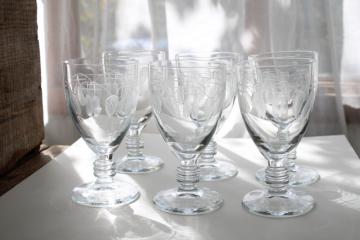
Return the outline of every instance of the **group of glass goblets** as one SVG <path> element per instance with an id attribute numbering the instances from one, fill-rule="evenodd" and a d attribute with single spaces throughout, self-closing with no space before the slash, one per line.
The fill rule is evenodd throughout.
<path id="1" fill-rule="evenodd" d="M 307 184 L 315 182 L 294 177 L 304 169 L 295 165 L 291 158 L 306 129 L 314 101 L 317 87 L 317 54 L 310 51 L 299 51 L 268 53 L 250 56 L 247 61 L 240 61 L 240 55 L 236 53 L 215 52 L 209 53 L 185 53 L 177 54 L 174 61 L 165 60 L 165 53 L 157 51 L 122 52 L 104 52 L 100 64 L 85 63 L 83 59 L 66 61 L 65 87 L 69 108 L 76 126 L 89 147 L 100 156 L 94 163 L 94 173 L 97 179 L 94 183 L 82 185 L 73 190 L 73 200 L 78 203 L 90 206 L 104 207 L 128 204 L 139 198 L 139 193 L 132 185 L 111 180 L 116 170 L 121 173 L 145 173 L 160 169 L 163 164 L 160 158 L 143 155 L 144 144 L 139 135 L 153 113 L 160 133 L 180 163 L 176 171 L 177 188 L 160 191 L 153 199 L 154 204 L 162 211 L 183 215 L 193 215 L 206 213 L 217 209 L 224 204 L 219 192 L 196 185 L 201 180 L 210 181 L 231 178 L 237 174 L 237 169 L 232 164 L 215 159 L 216 151 L 216 144 L 212 139 L 231 111 L 236 94 L 245 124 L 254 142 L 268 162 L 268 167 L 256 174 L 258 180 L 267 186 L 267 190 L 256 190 L 246 194 L 243 200 L 243 206 L 251 212 L 262 216 L 285 217 L 301 215 L 313 209 L 314 201 L 311 196 L 289 186 L 294 185 Z M 129 128 L 129 136 L 127 142 L 128 155 L 121 161 L 113 161 L 112 155 L 124 137 Z"/>

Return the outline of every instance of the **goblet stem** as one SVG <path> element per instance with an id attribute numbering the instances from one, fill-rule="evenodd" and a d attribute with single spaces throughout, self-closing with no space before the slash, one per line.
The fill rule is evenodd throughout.
<path id="1" fill-rule="evenodd" d="M 184 215 L 197 215 L 213 211 L 222 206 L 223 202 L 218 192 L 212 190 L 207 188 L 197 187 L 196 184 L 199 180 L 199 168 L 197 164 L 197 161 L 199 154 L 193 154 L 175 153 L 180 161 L 180 166 L 177 167 L 177 171 L 176 178 L 179 184 L 178 187 L 162 191 L 155 195 L 153 200 L 157 207 L 163 211 L 175 214 Z"/>
<path id="2" fill-rule="evenodd" d="M 268 187 L 268 191 L 270 195 L 281 195 L 286 193 L 288 188 L 289 180 L 289 178 L 288 169 L 285 163 L 284 155 L 282 154 L 270 154 L 268 157 L 268 166 L 265 171 L 265 182 Z"/>
<path id="3" fill-rule="evenodd" d="M 102 184 L 103 183 L 108 183 L 113 181 L 113 176 L 115 176 L 116 172 L 116 168 L 115 163 L 112 159 L 112 154 L 107 154 L 109 155 L 102 156 L 96 160 L 95 159 L 94 166 L 94 174 L 97 178 L 96 183 Z"/>
<path id="4" fill-rule="evenodd" d="M 127 154 L 122 160 L 118 162 L 117 172 L 121 173 L 132 174 L 141 174 L 155 171 L 160 169 L 163 165 L 163 161 L 159 157 L 147 155 L 144 155 L 143 151 L 144 149 L 144 141 L 141 135 L 142 130 L 145 125 L 143 124 L 132 124 L 129 129 L 129 134 L 126 141 Z"/>
<path id="5" fill-rule="evenodd" d="M 129 184 L 124 182 L 114 181 L 113 178 L 115 174 L 115 164 L 112 158 L 112 153 L 107 155 L 101 155 L 94 163 L 94 174 L 96 178 L 95 182 L 87 183 L 74 188 L 72 196 L 73 201 L 82 205 L 90 206 L 95 207 L 110 207 L 126 205 L 135 201 L 139 198 L 140 194 L 135 187 Z"/>
<path id="6" fill-rule="evenodd" d="M 127 152 L 127 157 L 128 159 L 132 159 L 143 160 L 144 158 L 143 150 L 144 148 L 144 141 L 142 137 L 141 136 L 141 131 L 142 129 L 138 126 L 140 125 L 131 125 L 129 131 L 129 135 L 127 138 L 126 144 Z"/>
<path id="7" fill-rule="evenodd" d="M 296 157 L 296 148 L 295 148 L 288 154 L 287 158 L 287 162 L 288 170 L 292 172 L 296 172 L 296 167 L 295 163 Z"/>
<path id="8" fill-rule="evenodd" d="M 177 154 L 181 159 L 180 164 L 181 165 L 177 167 L 177 171 L 176 180 L 178 181 L 179 185 L 178 190 L 181 191 L 193 191 L 197 190 L 196 183 L 199 182 L 200 172 L 199 166 L 197 165 L 196 160 L 198 156 L 199 155 L 191 154 L 179 154 L 181 153 Z"/>
<path id="9" fill-rule="evenodd" d="M 287 156 L 287 164 L 289 176 L 289 182 L 290 186 L 294 186 L 297 187 L 302 186 L 306 186 L 312 184 L 316 182 L 320 179 L 320 176 L 316 170 L 306 166 L 300 166 L 295 163 L 295 161 L 297 158 L 296 153 L 296 149 L 293 149 Z M 259 169 L 256 173 L 256 176 L 257 180 L 261 183 L 265 183 L 265 170 L 267 169 L 261 168 L 263 169 Z"/>
<path id="10" fill-rule="evenodd" d="M 219 160 L 215 157 L 217 153 L 217 143 L 212 139 L 207 146 L 202 152 L 200 156 L 199 162 L 200 168 L 200 181 L 216 181 L 228 179 L 233 177 L 237 175 L 238 171 L 235 166 L 230 163 L 223 161 Z"/>
<path id="11" fill-rule="evenodd" d="M 217 153 L 217 143 L 213 140 L 211 140 L 207 146 L 202 152 L 200 156 L 200 163 L 203 165 L 211 164 L 216 162 L 215 156 Z"/>
<path id="12" fill-rule="evenodd" d="M 243 206 L 251 212 L 262 216 L 275 217 L 289 217 L 302 215 L 310 211 L 314 206 L 314 200 L 311 196 L 288 187 L 289 177 L 286 158 L 284 154 L 267 154 L 268 161 L 269 165 L 265 171 L 265 182 L 267 186 L 267 190 L 255 190 L 245 195 L 243 199 Z"/>

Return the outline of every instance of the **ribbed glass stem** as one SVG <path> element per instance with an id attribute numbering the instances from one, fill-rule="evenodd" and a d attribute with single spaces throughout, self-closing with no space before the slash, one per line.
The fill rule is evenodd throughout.
<path id="1" fill-rule="evenodd" d="M 296 171 L 296 168 L 295 161 L 297 157 L 296 154 L 296 148 L 295 148 L 288 154 L 287 158 L 287 162 L 288 170 L 294 172 Z"/>
<path id="2" fill-rule="evenodd" d="M 288 187 L 289 180 L 289 176 L 287 167 L 285 164 L 285 160 L 283 155 L 270 154 L 269 159 L 269 164 L 266 170 L 265 171 L 265 182 L 268 187 L 268 190 L 270 194 L 282 194 L 286 192 Z"/>
<path id="3" fill-rule="evenodd" d="M 130 159 L 132 158 L 135 159 L 139 160 L 144 159 L 143 148 L 144 150 L 144 141 L 142 137 L 141 138 L 141 133 L 140 129 L 138 125 L 131 125 L 129 131 L 129 135 L 127 138 L 126 144 L 127 152 L 127 158 Z"/>
<path id="4" fill-rule="evenodd" d="M 207 146 L 202 152 L 200 156 L 200 164 L 202 165 L 211 164 L 215 162 L 216 162 L 215 156 L 217 153 L 217 143 L 213 140 L 211 140 Z"/>
<path id="5" fill-rule="evenodd" d="M 199 182 L 200 172 L 199 166 L 196 164 L 196 160 L 197 156 L 193 154 L 178 154 L 179 157 L 181 157 L 181 162 L 180 166 L 177 167 L 177 170 L 176 179 L 180 185 L 179 187 L 179 191 L 191 191 L 196 190 L 196 183 Z"/>
<path id="6" fill-rule="evenodd" d="M 110 182 L 112 181 L 113 177 L 116 173 L 116 168 L 115 163 L 112 159 L 112 154 L 108 154 L 110 155 L 102 156 L 99 158 L 94 162 L 94 174 L 97 178 L 97 182 L 99 183 Z"/>

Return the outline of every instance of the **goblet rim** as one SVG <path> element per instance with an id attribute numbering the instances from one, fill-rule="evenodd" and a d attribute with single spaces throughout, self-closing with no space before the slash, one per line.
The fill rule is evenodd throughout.
<path id="1" fill-rule="evenodd" d="M 86 66 L 95 67 L 99 67 L 103 68 L 105 65 L 108 66 L 112 66 L 116 67 L 123 66 L 136 66 L 138 65 L 138 61 L 135 59 L 120 59 L 126 61 L 126 63 L 112 64 L 107 64 L 96 62 L 91 61 L 88 63 L 84 62 L 83 64 L 81 61 L 91 60 L 87 58 L 73 58 L 71 59 L 65 60 L 64 63 L 65 65 L 78 66 Z"/>
<path id="2" fill-rule="evenodd" d="M 107 50 L 102 52 L 102 56 L 106 56 L 104 55 L 109 54 L 111 55 L 113 54 L 115 55 L 121 59 L 125 59 L 133 57 L 143 56 L 147 56 L 162 55 L 162 57 L 165 57 L 165 51 L 161 50 L 136 50 L 132 51 L 122 50 Z"/>
<path id="3" fill-rule="evenodd" d="M 250 59 L 248 60 L 243 62 L 242 66 L 251 66 L 253 63 L 257 65 L 253 66 L 258 69 L 262 69 L 267 68 L 271 69 L 272 68 L 284 68 L 300 66 L 310 66 L 316 63 L 316 59 L 306 58 L 300 58 L 296 57 L 292 58 L 285 57 L 270 57 L 266 58 Z M 262 61 L 267 61 L 270 60 L 275 60 L 277 64 L 271 64 L 271 63 L 264 65 L 260 65 L 258 64 Z M 287 60 L 293 60 L 300 61 L 302 62 L 291 63 Z M 279 61 L 284 62 L 279 64 Z"/>
<path id="4" fill-rule="evenodd" d="M 300 49 L 296 50 L 289 50 L 269 52 L 264 52 L 262 53 L 249 55 L 248 59 L 249 58 L 268 58 L 265 56 L 273 57 L 277 57 L 275 56 L 271 56 L 271 55 L 292 53 L 297 54 L 313 54 L 314 56 L 314 58 L 316 58 L 318 57 L 318 53 L 317 51 L 309 50 L 303 50 Z M 292 56 L 281 56 L 281 58 L 285 58 L 290 57 Z"/>
<path id="5" fill-rule="evenodd" d="M 218 69 L 223 70 L 225 64 L 216 62 L 211 64 L 214 64 L 210 66 L 178 66 L 175 61 L 169 61 L 169 60 L 162 63 L 166 63 L 166 65 L 161 64 L 160 66 L 158 62 L 157 62 L 149 64 L 149 68 L 152 69 L 177 69 L 175 70 L 184 69 Z M 172 65 L 167 65 L 170 64 Z"/>
<path id="6" fill-rule="evenodd" d="M 182 52 L 175 54 L 175 59 L 182 58 L 195 58 L 198 60 L 217 59 L 233 59 L 237 62 L 239 62 L 242 56 L 240 52 L 222 51 L 211 51 L 207 52 L 206 51 L 202 52 Z"/>

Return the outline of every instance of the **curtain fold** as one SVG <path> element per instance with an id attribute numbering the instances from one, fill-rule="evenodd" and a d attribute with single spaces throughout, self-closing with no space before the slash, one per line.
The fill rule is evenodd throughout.
<path id="1" fill-rule="evenodd" d="M 68 144 L 76 140 L 79 136 L 67 112 L 64 92 L 63 69 L 63 62 L 64 60 L 80 56 L 80 42 L 78 18 L 78 1 L 66 0 L 59 1 L 55 0 L 38 0 L 38 17 L 44 18 L 38 20 L 40 50 L 42 69 L 42 81 L 44 113 L 45 137 L 45 144 Z"/>

